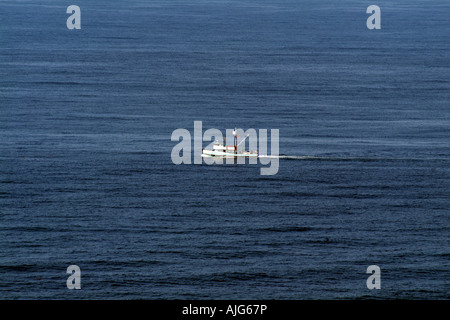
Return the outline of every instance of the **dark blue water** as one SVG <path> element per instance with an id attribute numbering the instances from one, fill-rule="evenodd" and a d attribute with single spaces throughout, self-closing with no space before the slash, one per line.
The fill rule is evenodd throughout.
<path id="1" fill-rule="evenodd" d="M 76 1 L 81 9 L 81 30 L 66 29 L 66 7 L 73 3 L 26 1 L 0 1 L 0 299 L 351 299 L 355 298 L 450 299 L 449 201 L 450 179 L 450 2 L 434 0 L 421 4 L 409 1 L 221 1 Z M 280 153 L 293 157 L 281 159 L 277 175 L 260 176 L 260 165 L 173 165 L 171 133 L 181 127 L 192 132 L 195 120 L 203 122 L 203 128 L 280 129 Z M 366 8 L 373 3 L 381 7 L 381 30 L 366 29 Z M 68 290 L 66 268 L 73 263 L 81 268 L 81 290 Z M 366 268 L 377 264 L 381 270 L 381 289 L 368 290 Z"/>

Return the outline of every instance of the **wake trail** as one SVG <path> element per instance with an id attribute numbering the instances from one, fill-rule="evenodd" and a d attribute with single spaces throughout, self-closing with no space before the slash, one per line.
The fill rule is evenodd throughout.
<path id="1" fill-rule="evenodd" d="M 281 154 L 283 155 L 259 155 L 258 158 L 266 158 L 294 160 L 311 160 L 334 161 L 450 161 L 450 158 L 423 158 L 397 157 L 399 158 L 393 157 L 361 157 L 353 156 L 355 157 L 349 156 L 322 156 L 300 155 L 287 155 Z"/>

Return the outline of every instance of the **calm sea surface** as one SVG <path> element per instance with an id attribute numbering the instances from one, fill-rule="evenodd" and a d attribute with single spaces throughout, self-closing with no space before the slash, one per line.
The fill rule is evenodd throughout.
<path id="1" fill-rule="evenodd" d="M 376 1 L 381 9 L 381 31 L 366 28 L 368 1 L 339 1 L 199 1 L 76 1 L 81 10 L 81 30 L 67 30 L 67 5 L 56 1 L 0 1 L 0 299 L 450 299 L 449 205 L 450 201 L 450 2 Z M 203 121 L 203 129 L 280 129 L 280 153 L 289 157 L 280 159 L 277 175 L 260 176 L 260 165 L 173 165 L 171 133 L 181 127 L 193 133 L 194 121 Z M 381 268 L 381 290 L 368 290 L 366 268 L 372 264 Z M 80 266 L 82 290 L 67 290 L 68 265 Z"/>

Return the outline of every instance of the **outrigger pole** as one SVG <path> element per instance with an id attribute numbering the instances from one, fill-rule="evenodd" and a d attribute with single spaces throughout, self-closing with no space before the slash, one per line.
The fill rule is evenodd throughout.
<path id="1" fill-rule="evenodd" d="M 237 148 L 240 144 L 241 144 L 248 138 L 250 134 L 248 134 L 243 138 L 245 139 L 242 139 L 239 143 L 238 145 L 237 143 L 236 150 Z M 245 152 L 245 148 L 244 146 L 244 150 Z"/>

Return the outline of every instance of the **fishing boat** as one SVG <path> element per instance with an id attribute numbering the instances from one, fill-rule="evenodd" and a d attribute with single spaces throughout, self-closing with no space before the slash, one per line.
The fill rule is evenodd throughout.
<path id="1" fill-rule="evenodd" d="M 237 144 L 237 137 L 238 139 L 236 128 L 233 132 L 234 140 L 234 145 L 225 145 L 225 139 L 221 142 L 216 140 L 213 145 L 213 150 L 202 149 L 202 157 L 208 157 L 231 158 L 239 158 L 243 157 L 248 158 L 253 158 L 258 157 L 258 151 L 245 151 L 245 144 L 241 151 L 238 150 L 238 147 L 248 138 L 249 134 L 248 134 Z"/>

